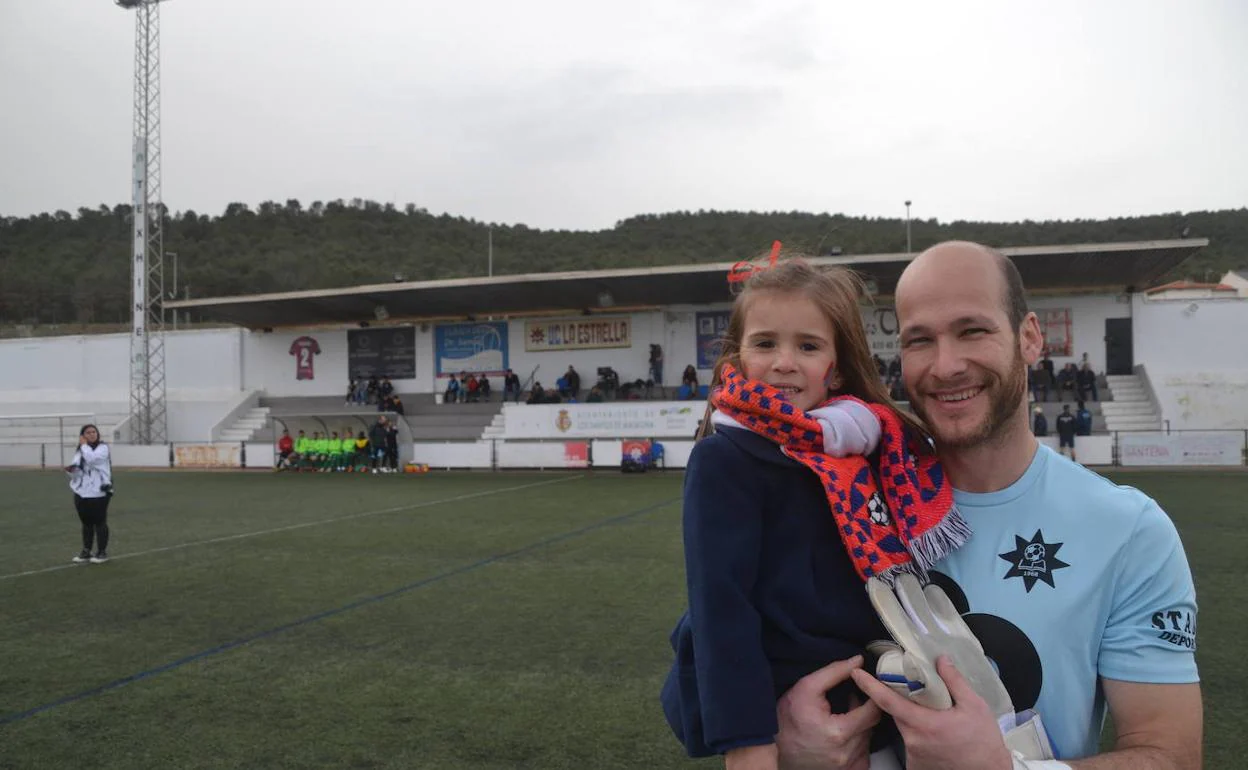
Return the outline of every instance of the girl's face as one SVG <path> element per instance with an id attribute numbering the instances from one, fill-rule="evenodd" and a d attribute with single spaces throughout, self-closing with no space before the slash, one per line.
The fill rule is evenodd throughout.
<path id="1" fill-rule="evenodd" d="M 807 412 L 829 396 L 829 385 L 836 388 L 840 378 L 835 374 L 836 356 L 834 331 L 829 321 L 814 302 L 803 294 L 766 291 L 751 297 L 747 306 L 740 352 L 741 363 L 746 377 L 764 382 L 781 391 L 793 405 Z"/>
<path id="2" fill-rule="evenodd" d="M 83 434 L 83 436 L 87 443 L 94 444 L 98 442 L 99 436 L 97 429 L 93 427 L 88 427 Z"/>

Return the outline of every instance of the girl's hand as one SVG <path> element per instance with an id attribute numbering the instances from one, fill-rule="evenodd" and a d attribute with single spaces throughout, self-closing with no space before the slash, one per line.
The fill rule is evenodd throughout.
<path id="1" fill-rule="evenodd" d="M 79 447 L 84 446 L 87 442 L 85 435 L 81 435 L 79 439 Z"/>

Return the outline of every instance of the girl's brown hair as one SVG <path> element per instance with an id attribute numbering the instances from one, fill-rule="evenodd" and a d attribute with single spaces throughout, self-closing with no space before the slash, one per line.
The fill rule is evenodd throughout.
<path id="1" fill-rule="evenodd" d="M 724 364 L 729 363 L 743 374 L 740 353 L 746 315 L 753 297 L 763 292 L 803 295 L 816 304 L 833 328 L 839 383 L 837 393 L 856 397 L 866 402 L 888 406 L 912 429 L 919 440 L 915 443 L 926 448 L 929 434 L 921 420 L 899 408 L 889 395 L 873 359 L 863 322 L 859 302 L 866 294 L 865 285 L 856 273 L 841 267 L 819 268 L 800 257 L 790 257 L 770 268 L 755 273 L 744 282 L 735 300 L 713 373 L 711 392 L 719 385 Z M 707 410 L 696 437 L 699 441 L 714 431 L 710 419 L 715 408 L 708 402 Z"/>

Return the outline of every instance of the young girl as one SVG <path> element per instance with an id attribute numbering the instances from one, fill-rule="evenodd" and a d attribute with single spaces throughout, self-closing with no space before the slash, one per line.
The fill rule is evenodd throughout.
<path id="1" fill-rule="evenodd" d="M 96 425 L 89 424 L 82 427 L 78 447 L 70 464 L 65 469 L 70 478 L 70 487 L 74 494 L 74 504 L 82 525 L 82 551 L 71 560 L 76 563 L 90 562 L 96 565 L 108 561 L 107 549 L 109 538 L 107 511 L 112 494 L 111 457 L 108 445 L 102 442 Z M 92 556 L 93 544 L 98 549 Z"/>
<path id="2" fill-rule="evenodd" d="M 798 258 L 751 275 L 736 299 L 712 385 L 712 400 L 686 471 L 683 521 L 689 607 L 671 636 L 676 658 L 662 690 L 667 721 L 691 757 L 723 754 L 729 770 L 778 767 L 776 701 L 802 677 L 831 662 L 864 653 L 869 642 L 889 638 L 870 603 L 863 584 L 867 576 L 921 572 L 970 535 L 953 510 L 951 490 L 944 485 L 922 425 L 893 406 L 874 366 L 859 307 L 861 284 L 846 270 L 821 271 Z M 896 766 L 889 747 L 896 733 L 890 725 L 877 727 L 871 745 L 873 767 Z M 833 711 L 848 712 L 855 690 L 849 682 L 827 693 Z"/>

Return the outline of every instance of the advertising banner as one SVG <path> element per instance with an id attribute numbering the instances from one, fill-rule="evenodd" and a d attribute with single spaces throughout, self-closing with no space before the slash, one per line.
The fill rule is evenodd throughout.
<path id="1" fill-rule="evenodd" d="M 181 468 L 238 468 L 242 467 L 241 456 L 241 444 L 234 443 L 230 444 L 174 444 L 174 467 Z"/>
<path id="2" fill-rule="evenodd" d="M 436 377 L 462 373 L 493 373 L 500 374 L 509 367 L 508 356 L 508 325 L 506 321 L 494 322 L 481 322 L 441 325 L 435 328 L 435 345 Z"/>
<path id="3" fill-rule="evenodd" d="M 701 402 L 626 402 L 595 404 L 509 405 L 504 406 L 506 439 L 575 437 L 580 438 L 667 437 L 692 438 L 704 413 L 705 404 Z"/>
<path id="4" fill-rule="evenodd" d="M 878 355 L 887 361 L 900 354 L 898 322 L 894 307 L 889 306 L 864 306 L 861 311 L 872 354 Z M 697 312 L 695 319 L 697 369 L 709 369 L 713 367 L 719 353 L 719 344 L 726 333 L 731 312 L 727 310 Z"/>
<path id="5" fill-rule="evenodd" d="M 701 369 L 712 369 L 718 357 L 720 350 L 720 342 L 726 333 L 731 312 L 727 310 L 697 312 L 695 317 L 697 361 L 696 368 Z"/>
<path id="6" fill-rule="evenodd" d="M 631 319 L 627 317 L 595 317 L 573 320 L 534 320 L 525 322 L 525 351 L 532 352 L 609 348 L 625 348 L 631 346 Z"/>
<path id="7" fill-rule="evenodd" d="M 1243 461 L 1244 433 L 1236 431 L 1197 433 L 1120 433 L 1118 437 L 1121 465 L 1128 466 L 1197 466 L 1203 465 L 1226 466 L 1241 465 Z"/>
<path id="8" fill-rule="evenodd" d="M 585 441 L 564 442 L 564 463 L 566 468 L 585 468 L 589 467 L 589 443 Z"/>

